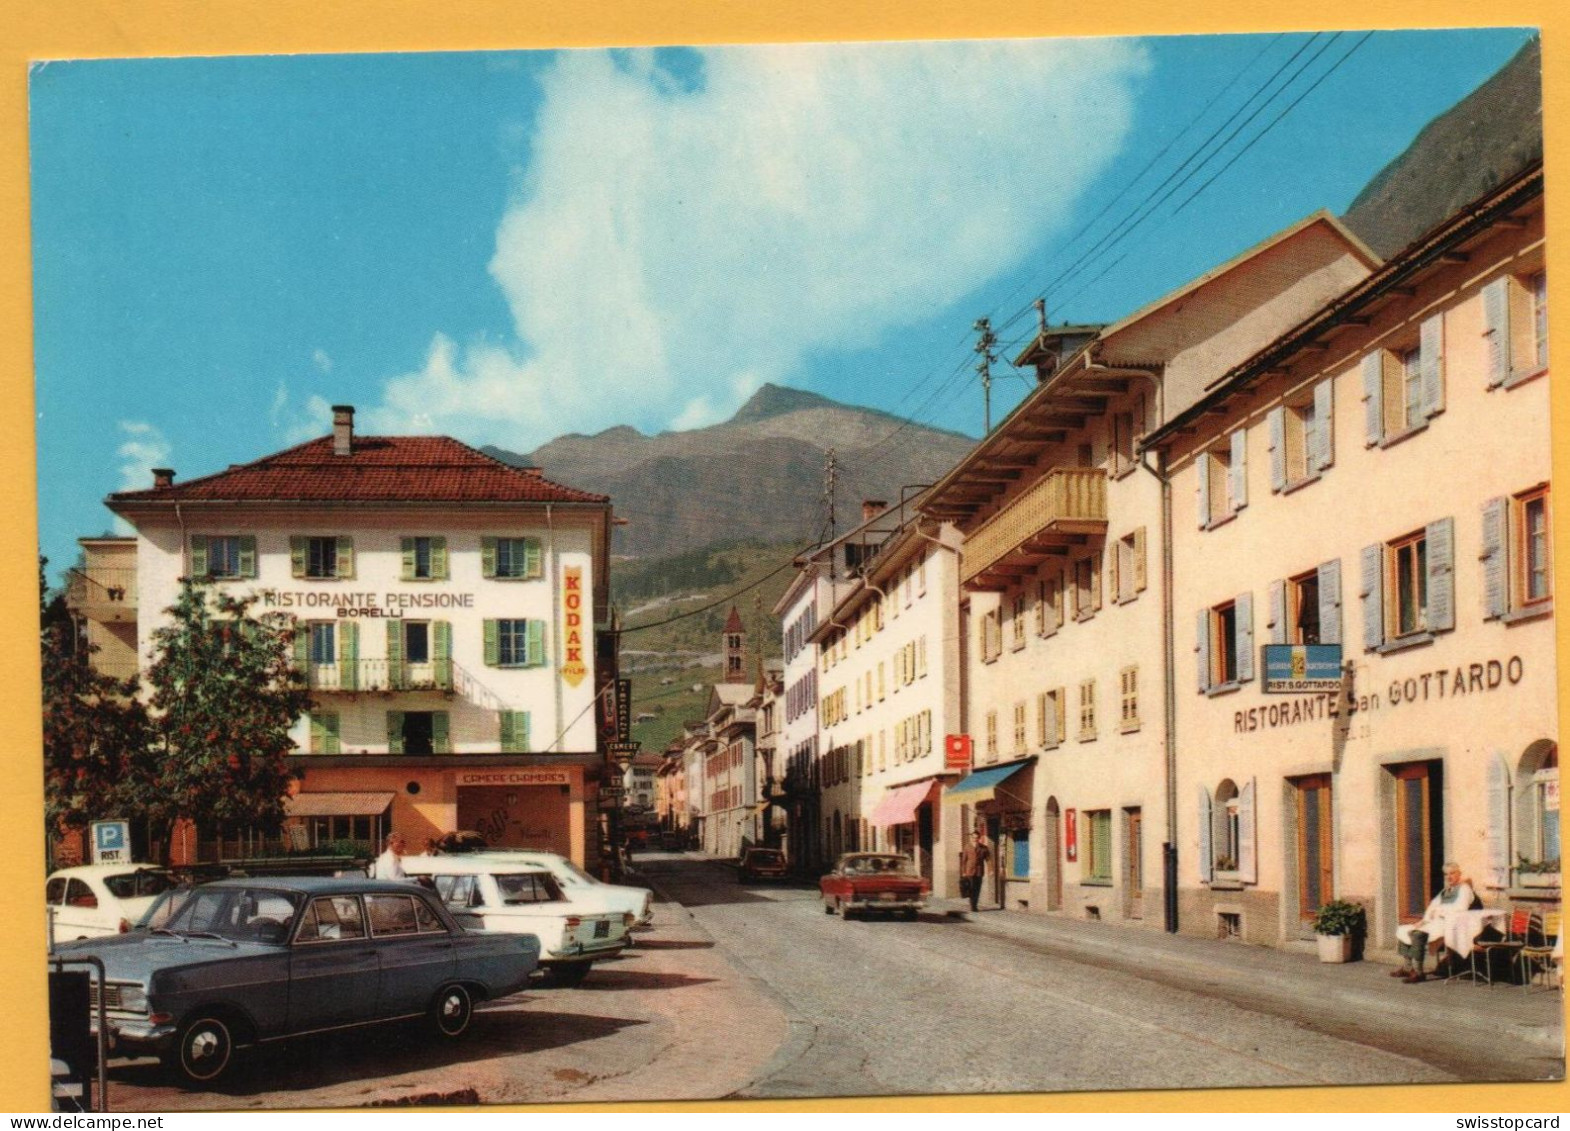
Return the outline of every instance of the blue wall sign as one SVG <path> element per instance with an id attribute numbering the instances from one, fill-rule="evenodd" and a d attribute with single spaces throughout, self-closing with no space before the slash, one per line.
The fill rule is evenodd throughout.
<path id="1" fill-rule="evenodd" d="M 1269 644 L 1262 648 L 1263 693 L 1337 692 L 1342 683 L 1342 646 L 1338 644 L 1304 645 L 1285 645 Z"/>

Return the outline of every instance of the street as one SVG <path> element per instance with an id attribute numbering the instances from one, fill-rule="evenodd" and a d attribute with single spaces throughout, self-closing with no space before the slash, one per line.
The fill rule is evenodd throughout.
<path id="1" fill-rule="evenodd" d="M 740 885 L 730 864 L 694 856 L 650 852 L 635 864 L 661 894 L 654 925 L 622 959 L 597 967 L 581 989 L 538 989 L 480 1009 L 470 1039 L 447 1049 L 400 1030 L 363 1030 L 250 1051 L 229 1081 L 213 1092 L 181 1091 L 150 1061 L 112 1065 L 110 1105 L 117 1111 L 441 1104 L 523 1103 L 1438 1082 L 1556 1078 L 1559 995 L 1461 985 L 1401 986 L 1371 962 L 1324 969 L 1301 956 L 1099 925 L 993 912 L 959 917 L 936 905 L 916 920 L 845 920 L 825 914 L 815 888 L 799 885 Z M 1132 969 L 1146 953 L 1163 955 L 1146 970 Z"/>

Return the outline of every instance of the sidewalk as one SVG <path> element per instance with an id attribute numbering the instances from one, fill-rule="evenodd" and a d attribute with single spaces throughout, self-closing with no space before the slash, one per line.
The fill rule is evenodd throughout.
<path id="1" fill-rule="evenodd" d="M 1555 990 L 1432 980 L 1412 986 L 1388 976 L 1394 966 L 1368 961 L 1339 964 L 1320 963 L 1315 955 L 1230 941 L 1168 934 L 1159 929 L 1131 927 L 990 907 L 971 914 L 967 900 L 931 899 L 925 913 L 963 919 L 976 933 L 1023 944 L 1041 952 L 1162 983 L 1288 1017 L 1308 1015 L 1316 1022 L 1352 1028 L 1398 1024 L 1418 1035 L 1426 1031 L 1446 1039 L 1498 1040 L 1508 1036 L 1531 1047 L 1533 1057 L 1563 1057 L 1563 995 Z"/>

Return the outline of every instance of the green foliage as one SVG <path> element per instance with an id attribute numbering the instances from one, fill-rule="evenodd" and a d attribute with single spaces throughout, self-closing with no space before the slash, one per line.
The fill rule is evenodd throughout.
<path id="1" fill-rule="evenodd" d="M 1361 904 L 1337 900 L 1320 907 L 1313 921 L 1312 929 L 1317 934 L 1334 936 L 1349 935 L 1356 937 L 1366 935 L 1366 910 Z"/>
<path id="2" fill-rule="evenodd" d="M 1561 866 L 1559 857 L 1540 860 L 1530 860 L 1523 854 L 1518 854 L 1518 861 L 1515 871 L 1519 874 L 1556 874 L 1560 872 Z"/>
<path id="3" fill-rule="evenodd" d="M 43 750 L 46 828 L 83 828 L 93 819 L 135 815 L 137 800 L 156 778 L 157 766 L 150 747 L 149 719 L 143 704 L 136 698 L 137 680 L 120 681 L 95 671 L 90 658 L 97 648 L 87 643 L 60 595 L 50 598 L 44 574 L 47 560 L 40 556 L 40 653 L 42 682 Z"/>
<path id="4" fill-rule="evenodd" d="M 617 563 L 613 575 L 613 600 L 622 613 L 624 670 L 649 669 L 657 665 L 669 669 L 720 651 L 723 626 L 732 603 L 740 611 L 748 636 L 749 674 L 753 673 L 760 643 L 770 657 L 779 656 L 781 627 L 771 610 L 795 575 L 787 565 L 800 547 L 794 544 L 726 543 L 670 558 Z"/>
<path id="5" fill-rule="evenodd" d="M 170 620 L 154 632 L 155 659 L 147 674 L 161 767 L 155 789 L 139 797 L 141 814 L 165 830 L 182 815 L 201 826 L 244 825 L 274 834 L 281 827 L 289 780 L 285 758 L 294 748 L 288 733 L 294 721 L 311 708 L 309 693 L 292 665 L 293 619 L 277 613 L 251 619 L 254 597 L 236 598 L 205 583 L 183 578 L 179 599 L 167 612 Z"/>

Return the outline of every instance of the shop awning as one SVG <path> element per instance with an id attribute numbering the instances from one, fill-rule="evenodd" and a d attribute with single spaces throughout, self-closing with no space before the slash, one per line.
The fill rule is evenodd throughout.
<path id="1" fill-rule="evenodd" d="M 1008 765 L 984 768 L 973 772 L 958 782 L 946 792 L 948 798 L 958 797 L 965 802 L 973 804 L 992 800 L 997 787 L 1014 774 L 1032 764 L 1028 762 L 1019 762 Z"/>
<path id="2" fill-rule="evenodd" d="M 934 780 L 892 788 L 886 793 L 869 818 L 869 824 L 879 828 L 915 822 L 917 808 L 927 801 L 937 784 Z"/>
<path id="3" fill-rule="evenodd" d="M 290 817 L 361 816 L 374 816 L 383 813 L 391 804 L 395 795 L 391 792 L 304 792 L 287 799 L 285 816 Z"/>

